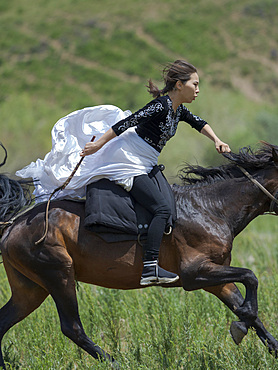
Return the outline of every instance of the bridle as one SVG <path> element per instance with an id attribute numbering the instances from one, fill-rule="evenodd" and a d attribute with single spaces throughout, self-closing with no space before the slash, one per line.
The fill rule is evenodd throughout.
<path id="1" fill-rule="evenodd" d="M 278 210 L 275 210 L 275 206 L 278 205 L 278 188 L 274 195 L 273 195 L 260 183 L 247 171 L 242 167 L 238 165 L 237 166 L 243 173 L 248 179 L 250 179 L 253 184 L 254 184 L 265 194 L 272 200 L 270 205 L 269 212 L 269 213 L 273 214 L 278 215 Z"/>

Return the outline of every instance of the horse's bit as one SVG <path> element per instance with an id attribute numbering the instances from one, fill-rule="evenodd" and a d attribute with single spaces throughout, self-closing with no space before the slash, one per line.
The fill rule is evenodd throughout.
<path id="1" fill-rule="evenodd" d="M 270 205 L 269 212 L 275 212 L 275 215 L 278 215 L 278 211 L 275 210 L 275 205 L 278 205 L 278 198 L 277 200 L 278 194 L 278 189 L 275 193 L 274 196 L 260 183 L 247 171 L 242 167 L 238 165 L 236 166 L 242 171 L 245 176 L 249 179 L 272 200 Z"/>

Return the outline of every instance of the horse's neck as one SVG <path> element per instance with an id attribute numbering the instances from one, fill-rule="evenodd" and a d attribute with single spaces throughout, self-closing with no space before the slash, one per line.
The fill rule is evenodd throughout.
<path id="1" fill-rule="evenodd" d="M 190 218 L 190 214 L 198 212 L 204 215 L 209 215 L 217 217 L 226 223 L 229 227 L 233 236 L 237 235 L 254 219 L 259 215 L 264 213 L 267 209 L 265 200 L 263 201 L 264 194 L 258 189 L 247 179 L 228 179 L 230 180 L 217 181 L 212 184 L 203 184 L 188 186 L 176 186 L 173 188 L 177 202 L 177 216 L 185 219 Z"/>

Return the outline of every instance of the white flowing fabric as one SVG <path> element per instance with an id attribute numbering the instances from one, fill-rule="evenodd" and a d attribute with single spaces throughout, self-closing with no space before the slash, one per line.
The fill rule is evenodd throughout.
<path id="1" fill-rule="evenodd" d="M 37 202 L 48 200 L 50 193 L 66 181 L 81 158 L 79 153 L 95 134 L 96 140 L 114 124 L 130 115 L 130 111 L 123 111 L 119 108 L 109 104 L 86 108 L 76 111 L 59 120 L 52 129 L 52 148 L 43 160 L 39 159 L 22 169 L 16 172 L 17 176 L 24 178 L 32 178 L 36 180 L 34 193 Z M 85 157 L 81 165 L 65 189 L 55 194 L 57 198 L 79 198 L 85 196 L 86 185 L 102 178 L 107 178 L 118 183 L 128 190 L 132 188 L 133 177 L 150 172 L 153 166 L 157 164 L 158 152 L 137 135 L 134 128 L 130 128 L 103 146 L 97 153 Z"/>

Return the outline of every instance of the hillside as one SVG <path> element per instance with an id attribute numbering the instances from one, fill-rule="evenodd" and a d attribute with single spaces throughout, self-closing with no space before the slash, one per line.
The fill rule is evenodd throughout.
<path id="1" fill-rule="evenodd" d="M 235 152 L 240 146 L 253 144 L 262 139 L 278 142 L 276 126 L 278 111 L 276 104 L 278 93 L 278 45 L 277 32 L 278 8 L 275 0 L 244 0 L 238 3 L 231 0 L 178 0 L 154 2 L 149 0 L 84 1 L 60 0 L 39 0 L 31 4 L 20 0 L 11 0 L 0 5 L 1 52 L 0 59 L 1 88 L 0 92 L 1 140 L 8 149 L 9 155 L 7 170 L 12 172 L 38 157 L 43 157 L 50 148 L 50 129 L 57 120 L 71 111 L 96 104 L 113 104 L 134 111 L 150 99 L 145 87 L 148 77 L 161 84 L 160 70 L 162 65 L 178 58 L 184 58 L 197 65 L 201 79 L 201 96 L 188 108 L 210 122 L 224 140 L 229 142 Z M 201 138 L 186 127 L 180 127 L 178 136 L 168 145 L 161 158 L 171 166 L 186 160 L 209 164 L 219 161 L 208 140 Z M 174 174 L 177 169 L 172 169 L 169 173 Z M 187 141 L 185 146 L 184 135 Z"/>
<path id="2" fill-rule="evenodd" d="M 1 0 L 0 8 L 0 140 L 8 149 L 8 162 L 0 171 L 13 174 L 16 170 L 45 155 L 51 148 L 50 132 L 56 120 L 77 109 L 98 104 L 111 104 L 134 111 L 151 99 L 145 87 L 150 77 L 162 87 L 160 69 L 167 62 L 181 57 L 195 64 L 200 74 L 200 93 L 198 99 L 187 108 L 207 120 L 223 140 L 228 142 L 235 153 L 242 146 L 255 146 L 259 140 L 266 140 L 278 145 L 278 31 L 278 11 L 277 0 L 101 0 Z M 149 288 L 145 290 L 120 291 L 76 283 L 80 317 L 89 337 L 115 357 L 123 369 L 213 369 L 222 370 L 277 369 L 277 358 L 271 356 L 251 328 L 239 347 L 235 345 L 229 333 L 229 325 L 237 318 L 216 297 L 204 291 L 187 292 L 180 289 Z M 46 369 L 108 369 L 109 363 L 98 363 L 62 334 L 55 303 L 49 296 L 41 307 L 7 333 L 3 341 L 3 355 L 8 368 L 37 370 Z M 275 292 L 278 284 L 277 218 L 267 215 L 252 222 L 235 240 L 231 265 L 252 269 L 259 280 L 258 298 L 260 318 L 274 337 L 278 339 L 278 296 Z M 170 182 L 178 181 L 174 176 L 185 161 L 195 164 L 215 166 L 224 160 L 215 151 L 209 140 L 182 123 L 175 137 L 168 143 L 159 160 L 167 166 L 165 172 Z M 0 306 L 7 303 L 11 293 L 3 263 L 0 272 Z M 242 293 L 245 287 L 237 283 Z M 0 163 L 3 152 L 0 147 Z"/>

